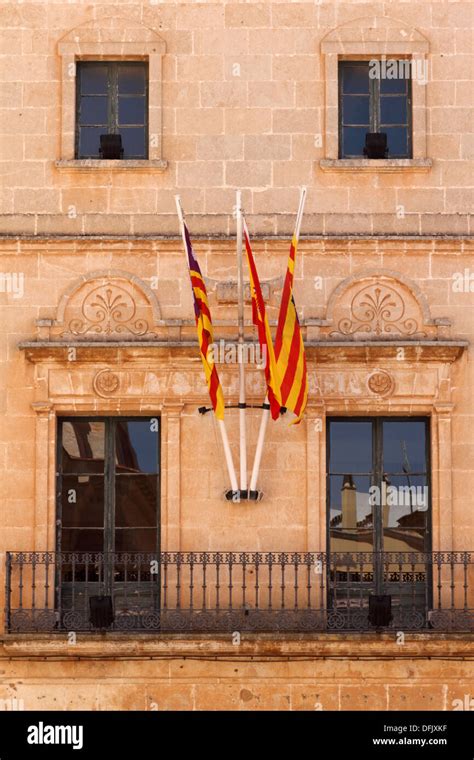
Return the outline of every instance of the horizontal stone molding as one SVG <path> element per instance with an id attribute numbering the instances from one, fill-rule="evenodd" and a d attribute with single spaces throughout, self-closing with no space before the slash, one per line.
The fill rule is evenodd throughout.
<path id="1" fill-rule="evenodd" d="M 394 173 L 405 172 L 424 173 L 430 171 L 433 163 L 431 159 L 427 158 L 420 158 L 416 159 L 320 159 L 319 165 L 324 172 L 333 172 Z"/>

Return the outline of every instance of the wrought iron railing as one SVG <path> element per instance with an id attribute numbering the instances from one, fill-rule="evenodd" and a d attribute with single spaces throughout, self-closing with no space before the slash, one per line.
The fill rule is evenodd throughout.
<path id="1" fill-rule="evenodd" d="M 37 632 L 92 631 L 101 626 L 92 612 L 98 598 L 109 597 L 112 616 L 106 627 L 113 631 L 208 632 L 260 631 L 264 632 L 371 631 L 377 628 L 397 631 L 458 632 L 474 630 L 474 552 L 301 553 L 291 552 L 164 552 L 160 554 L 73 552 L 9 552 L 6 563 L 6 631 L 11 632 Z M 372 616 L 370 596 L 389 600 L 390 617 Z"/>

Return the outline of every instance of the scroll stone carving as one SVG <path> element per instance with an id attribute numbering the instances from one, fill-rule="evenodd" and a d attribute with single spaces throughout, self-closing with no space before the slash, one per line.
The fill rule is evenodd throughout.
<path id="1" fill-rule="evenodd" d="M 82 335 L 88 332 L 107 334 L 130 332 L 136 335 L 144 335 L 148 330 L 148 322 L 144 319 L 136 318 L 137 306 L 130 293 L 123 288 L 113 283 L 97 287 L 86 296 L 81 307 L 81 317 L 77 317 L 70 320 L 68 325 L 70 332 L 76 335 Z"/>
<path id="2" fill-rule="evenodd" d="M 437 336 L 439 320 L 435 321 L 430 317 L 429 309 L 419 289 L 400 275 L 400 279 L 389 271 L 371 272 L 354 275 L 341 283 L 331 294 L 328 304 L 327 317 L 319 323 L 321 337 L 358 340 L 363 339 L 383 340 L 394 339 L 418 339 Z"/>
<path id="3" fill-rule="evenodd" d="M 410 335 L 418 331 L 418 321 L 412 317 L 407 317 L 405 304 L 400 294 L 391 287 L 385 285 L 370 285 L 360 289 L 352 299 L 350 306 L 350 316 L 339 320 L 338 325 L 338 331 L 345 335 L 349 335 L 359 332 L 373 333 L 378 336 L 388 333 L 392 333 L 404 335 Z"/>
<path id="4" fill-rule="evenodd" d="M 153 338 L 159 330 L 158 321 L 160 317 L 159 307 L 155 295 L 146 284 L 134 275 L 118 270 L 106 270 L 85 275 L 64 294 L 58 307 L 57 319 L 51 321 L 50 338 L 68 338 L 106 341 L 139 338 Z"/>

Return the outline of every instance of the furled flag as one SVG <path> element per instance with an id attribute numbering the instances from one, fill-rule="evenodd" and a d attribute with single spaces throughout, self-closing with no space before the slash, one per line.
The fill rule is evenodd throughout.
<path id="1" fill-rule="evenodd" d="M 297 417 L 296 424 L 300 422 L 306 406 L 308 393 L 307 369 L 304 345 L 293 295 L 293 284 L 295 260 L 298 240 L 294 234 L 291 244 L 286 275 L 283 289 L 275 342 L 275 357 L 277 364 L 277 371 L 280 378 L 281 398 L 282 405 L 294 413 Z"/>
<path id="2" fill-rule="evenodd" d="M 273 344 L 270 329 L 266 315 L 265 306 L 257 271 L 250 243 L 249 235 L 245 220 L 243 220 L 243 230 L 250 275 L 250 285 L 252 304 L 252 315 L 253 323 L 257 327 L 259 342 L 265 362 L 265 373 L 268 397 L 272 417 L 275 421 L 279 417 L 281 405 L 281 397 Z"/>
<path id="3" fill-rule="evenodd" d="M 199 265 L 193 251 L 189 233 L 185 221 L 183 223 L 189 270 L 192 288 L 196 323 L 201 356 L 211 401 L 216 416 L 219 420 L 224 420 L 224 397 L 214 360 L 212 348 L 213 340 L 213 329 L 206 288 Z"/>

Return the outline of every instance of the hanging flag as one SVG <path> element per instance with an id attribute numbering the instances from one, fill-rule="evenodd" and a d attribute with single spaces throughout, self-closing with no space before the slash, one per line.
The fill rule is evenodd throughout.
<path id="1" fill-rule="evenodd" d="M 213 329 L 206 288 L 199 265 L 193 251 L 189 233 L 184 220 L 183 225 L 194 304 L 194 309 L 202 362 L 211 401 L 216 416 L 219 420 L 224 420 L 224 400 L 222 388 L 214 361 L 213 352 L 211 347 L 213 343 Z"/>
<path id="2" fill-rule="evenodd" d="M 249 234 L 245 220 L 243 220 L 243 230 L 250 275 L 250 285 L 252 304 L 252 315 L 253 323 L 257 327 L 259 342 L 265 362 L 265 373 L 268 397 L 272 417 L 275 421 L 279 417 L 281 405 L 281 397 L 274 351 L 270 329 L 266 315 L 265 306 L 257 271 L 250 243 Z"/>
<path id="3" fill-rule="evenodd" d="M 297 235 L 294 234 L 291 244 L 286 275 L 282 295 L 275 342 L 275 355 L 278 375 L 281 379 L 281 403 L 297 416 L 296 424 L 300 422 L 306 406 L 308 394 L 308 386 L 305 350 L 293 294 L 293 284 L 295 260 L 298 241 Z"/>

